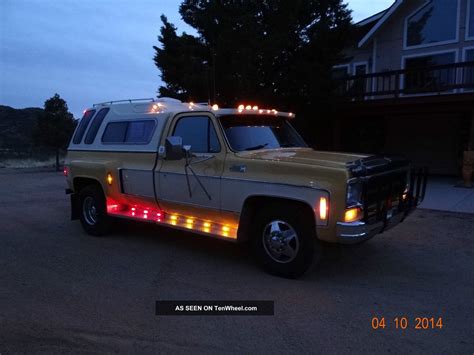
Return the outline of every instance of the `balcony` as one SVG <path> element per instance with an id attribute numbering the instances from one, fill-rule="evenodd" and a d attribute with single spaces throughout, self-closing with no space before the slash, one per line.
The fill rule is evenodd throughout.
<path id="1" fill-rule="evenodd" d="M 444 95 L 453 94 L 474 93 L 474 61 L 451 64 L 422 67 L 352 76 L 347 76 L 342 78 L 334 79 L 335 87 L 335 93 L 339 98 L 351 101 L 362 101 L 382 99 L 395 99 L 409 97 Z"/>

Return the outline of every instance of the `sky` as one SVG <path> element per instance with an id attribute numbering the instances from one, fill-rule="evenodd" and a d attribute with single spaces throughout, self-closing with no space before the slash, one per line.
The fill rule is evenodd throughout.
<path id="1" fill-rule="evenodd" d="M 194 30 L 182 21 L 178 12 L 180 0 L 0 0 L 0 104 L 18 108 L 43 106 L 45 100 L 57 93 L 68 103 L 69 110 L 79 119 L 83 110 L 95 103 L 112 100 L 155 97 L 161 83 L 160 74 L 153 61 L 154 51 L 152 46 L 159 44 L 157 38 L 161 24 L 160 15 L 165 14 L 178 29 L 179 34 L 183 31 L 194 34 Z M 394 0 L 348 0 L 349 8 L 353 10 L 353 17 L 356 22 L 391 6 Z"/>

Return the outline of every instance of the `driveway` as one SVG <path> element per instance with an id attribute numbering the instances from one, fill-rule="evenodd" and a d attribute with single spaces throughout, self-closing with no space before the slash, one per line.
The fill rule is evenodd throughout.
<path id="1" fill-rule="evenodd" d="M 69 207 L 61 173 L 2 170 L 0 174 L 0 192 L 3 200 L 0 209 L 0 353 L 34 352 L 55 353 L 67 352 L 98 353 L 120 352 L 151 353 L 159 351 L 169 353 L 350 353 L 373 352 L 474 353 L 474 278 L 474 215 L 420 209 L 401 225 L 358 247 L 326 246 L 320 265 L 299 280 L 287 280 L 265 274 L 254 265 L 245 246 L 237 245 L 165 228 L 124 222 L 107 238 L 94 238 L 84 234 L 78 222 L 69 221 Z M 155 316 L 155 300 L 275 300 L 275 316 Z M 442 329 L 415 329 L 416 317 L 442 318 Z M 385 317 L 386 327 L 375 330 L 371 326 L 373 317 Z M 407 317 L 407 329 L 396 329 L 395 317 Z"/>

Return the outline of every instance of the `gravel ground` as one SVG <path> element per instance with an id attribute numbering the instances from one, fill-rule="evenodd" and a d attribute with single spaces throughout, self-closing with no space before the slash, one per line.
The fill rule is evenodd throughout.
<path id="1" fill-rule="evenodd" d="M 64 181 L 60 173 L 30 170 L 0 169 L 0 191 L 2 198 L 0 213 L 0 354 L 24 352 L 47 353 L 100 353 L 121 352 L 150 353 L 159 351 L 166 353 L 360 353 L 364 352 L 421 353 L 474 353 L 474 257 L 474 215 L 419 210 L 401 225 L 358 247 L 326 246 L 319 266 L 299 280 L 287 280 L 265 274 L 253 264 L 246 247 L 165 228 L 133 223 L 121 223 L 115 232 L 103 239 L 86 236 L 78 222 L 70 222 L 68 197 L 64 195 Z M 240 300 L 275 300 L 275 316 L 155 316 L 155 303 L 157 299 Z M 415 317 L 443 317 L 443 329 L 415 330 Z M 373 330 L 370 322 L 374 316 L 386 318 L 386 329 Z M 410 321 L 406 330 L 396 329 L 393 319 L 405 316 Z"/>

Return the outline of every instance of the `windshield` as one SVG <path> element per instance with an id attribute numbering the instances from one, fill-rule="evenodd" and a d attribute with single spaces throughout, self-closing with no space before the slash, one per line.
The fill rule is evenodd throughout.
<path id="1" fill-rule="evenodd" d="M 225 134 L 230 145 L 234 151 L 245 151 L 263 149 L 295 147 L 307 147 L 307 145 L 290 124 L 282 117 L 256 115 L 230 115 L 220 117 L 220 121 L 224 129 Z"/>

